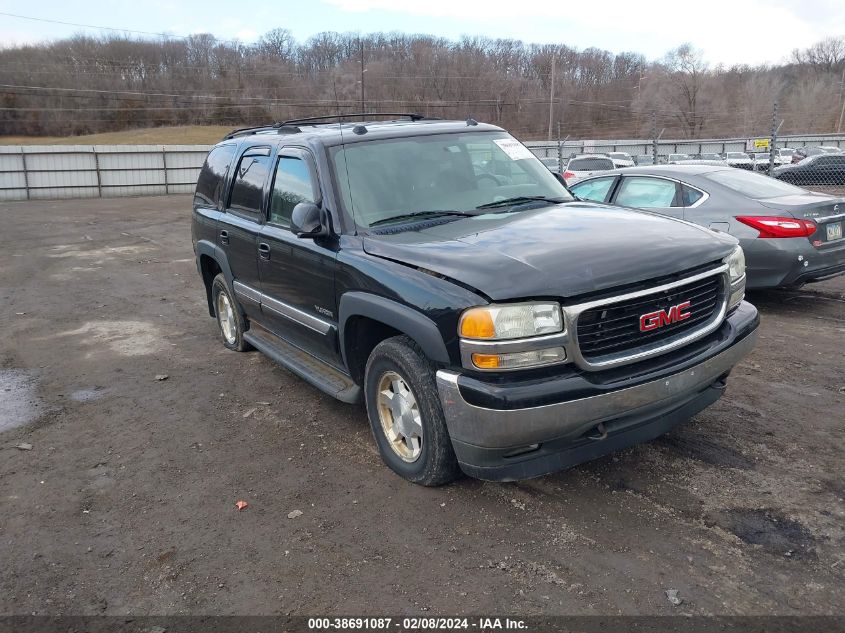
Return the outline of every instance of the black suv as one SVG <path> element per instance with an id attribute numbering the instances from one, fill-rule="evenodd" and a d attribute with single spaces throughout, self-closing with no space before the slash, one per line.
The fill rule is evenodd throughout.
<path id="1" fill-rule="evenodd" d="M 211 315 L 217 319 L 225 346 L 240 351 L 253 347 L 332 396 L 349 403 L 363 399 L 380 453 L 389 467 L 412 482 L 433 486 L 453 480 L 461 471 L 482 479 L 509 480 L 539 476 L 663 434 L 721 397 L 729 370 L 755 345 L 758 322 L 757 309 L 744 301 L 744 257 L 733 237 L 659 215 L 579 201 L 530 151 L 501 128 L 473 121 L 441 121 L 411 115 L 406 119 L 328 124 L 313 118 L 235 131 L 211 149 L 198 180 L 193 206 L 193 244 Z"/>

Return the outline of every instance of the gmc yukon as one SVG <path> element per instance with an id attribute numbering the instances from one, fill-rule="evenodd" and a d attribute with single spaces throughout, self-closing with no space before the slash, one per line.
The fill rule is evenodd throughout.
<path id="1" fill-rule="evenodd" d="M 744 300 L 744 256 L 734 237 L 660 215 L 580 201 L 527 148 L 499 127 L 473 121 L 447 121 L 396 115 L 393 120 L 331 123 L 320 117 L 234 131 L 211 150 L 199 176 L 193 204 L 193 245 L 211 316 L 217 321 L 224 346 L 239 351 L 255 348 L 321 390 L 347 403 L 363 401 L 378 448 L 385 464 L 407 480 L 428 486 L 448 483 L 462 472 L 486 480 L 512 480 L 540 476 L 664 434 L 720 398 L 732 367 L 754 347 L 759 319 L 756 309 Z"/>

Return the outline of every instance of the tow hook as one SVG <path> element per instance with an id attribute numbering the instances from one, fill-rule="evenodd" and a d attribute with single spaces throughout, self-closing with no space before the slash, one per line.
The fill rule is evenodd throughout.
<path id="1" fill-rule="evenodd" d="M 607 438 L 608 434 L 606 429 L 603 423 L 599 423 L 595 428 L 599 435 L 587 435 L 588 439 L 596 441 L 601 441 Z"/>

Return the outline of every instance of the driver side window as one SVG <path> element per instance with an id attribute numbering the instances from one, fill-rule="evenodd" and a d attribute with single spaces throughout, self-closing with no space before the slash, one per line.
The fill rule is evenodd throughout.
<path id="1" fill-rule="evenodd" d="M 299 202 L 314 202 L 314 183 L 309 168 L 305 161 L 300 158 L 288 156 L 281 156 L 278 161 L 274 177 L 270 203 L 269 222 L 285 227 L 289 227 L 293 209 Z"/>

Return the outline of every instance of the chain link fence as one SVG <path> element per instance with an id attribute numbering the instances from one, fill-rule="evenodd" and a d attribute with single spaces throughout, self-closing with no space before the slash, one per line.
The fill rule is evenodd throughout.
<path id="1" fill-rule="evenodd" d="M 592 140 L 570 140 L 531 142 L 525 143 L 550 169 L 563 173 L 569 160 L 578 155 L 603 155 L 611 158 L 618 167 L 637 165 L 670 164 L 704 164 L 723 165 L 764 174 L 803 188 L 838 195 L 845 195 L 845 135 L 794 135 L 779 137 L 775 133 L 767 137 L 687 140 L 646 139 Z"/>

